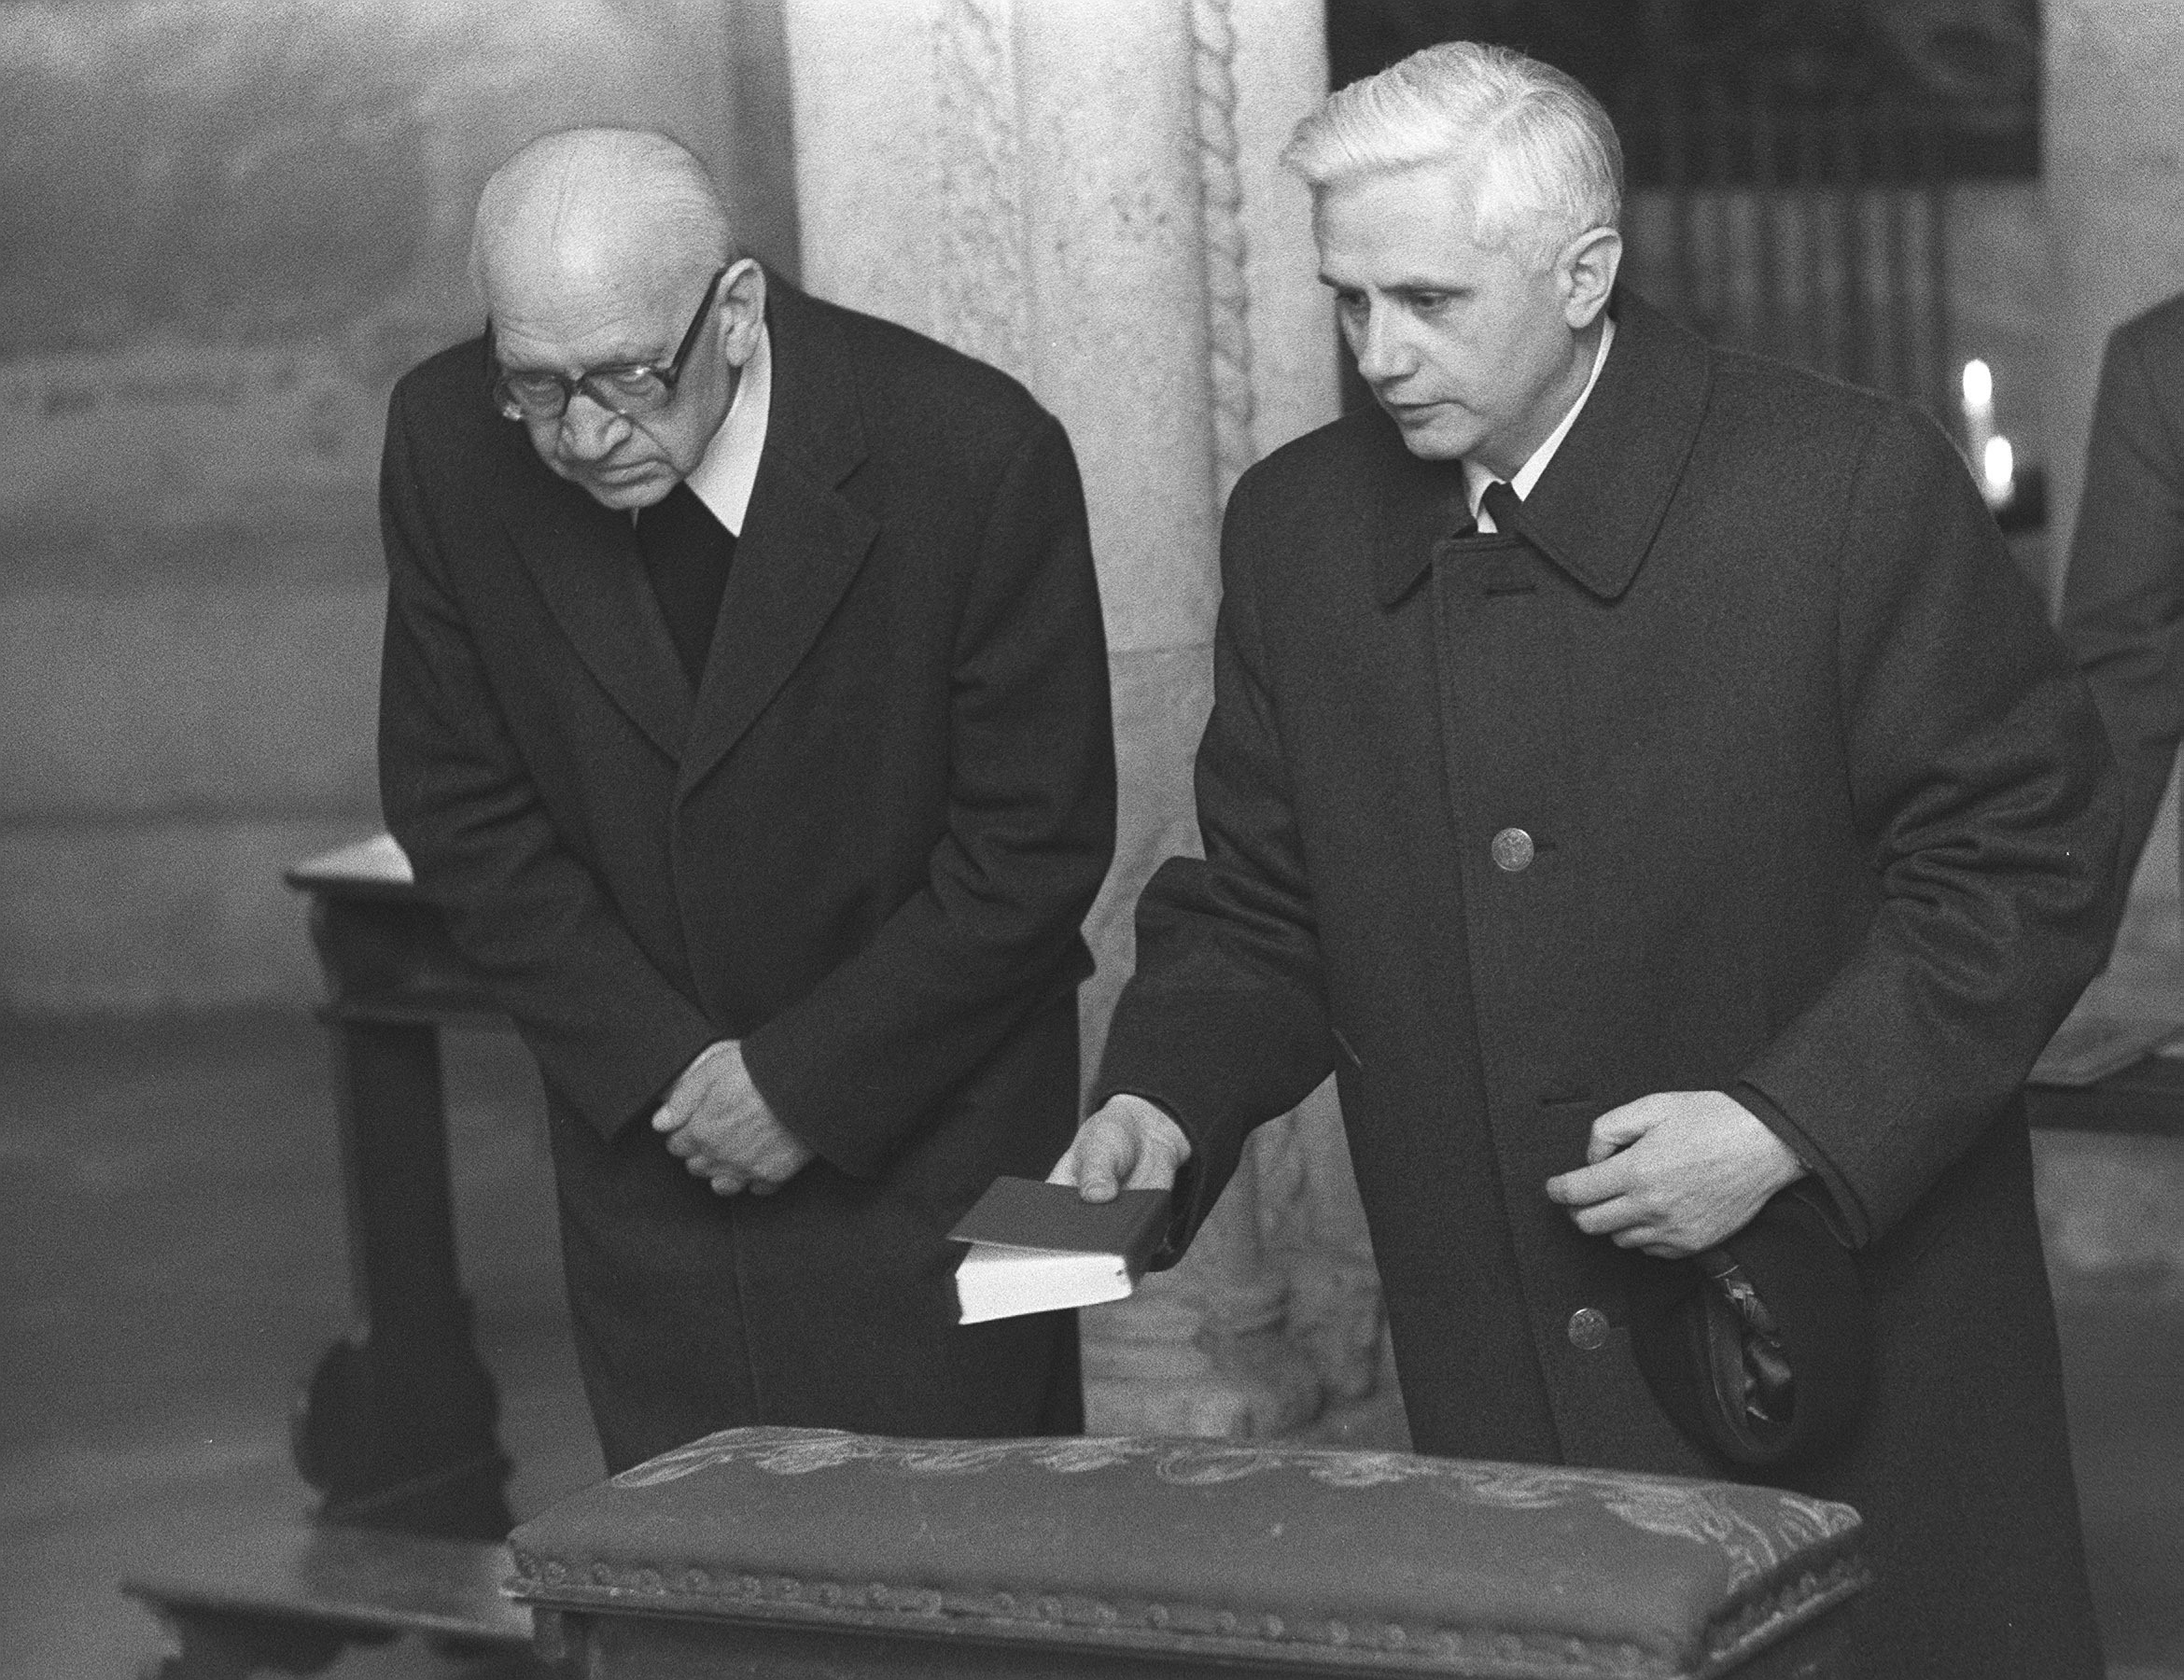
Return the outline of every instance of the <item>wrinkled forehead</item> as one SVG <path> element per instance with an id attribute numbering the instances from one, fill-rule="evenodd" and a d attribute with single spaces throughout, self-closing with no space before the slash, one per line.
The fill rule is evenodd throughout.
<path id="1" fill-rule="evenodd" d="M 688 287 L 688 299 L 662 273 L 548 267 L 509 269 L 486 288 L 497 357 L 505 367 L 571 371 L 610 363 L 663 361 L 671 354 L 702 287 L 702 276 Z"/>
<path id="2" fill-rule="evenodd" d="M 570 337 L 572 322 L 588 331 L 595 321 L 633 317 L 664 330 L 670 316 L 678 338 L 721 256 L 717 217 L 706 215 L 708 189 L 661 154 L 661 142 L 614 131 L 547 138 L 515 155 L 488 179 L 478 203 L 473 236 L 473 273 L 496 325 L 538 324 L 538 336 Z"/>
<path id="3" fill-rule="evenodd" d="M 479 277 L 497 340 L 509 349 L 559 361 L 648 358 L 673 347 L 696 302 L 707 270 L 661 247 L 656 231 L 625 217 L 578 224 L 568 217 L 540 218 L 510 225 L 486 254 Z"/>

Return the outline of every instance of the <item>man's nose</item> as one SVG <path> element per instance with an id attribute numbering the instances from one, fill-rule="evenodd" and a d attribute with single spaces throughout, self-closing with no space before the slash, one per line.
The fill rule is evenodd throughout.
<path id="1" fill-rule="evenodd" d="M 625 437 L 628 426 L 625 418 L 601 404 L 586 391 L 580 389 L 571 396 L 559 423 L 563 449 L 568 454 L 582 460 L 595 460 L 605 455 Z"/>
<path id="2" fill-rule="evenodd" d="M 1398 379 L 1412 370 L 1412 358 L 1395 310 L 1368 304 L 1351 340 L 1360 377 L 1372 385 Z"/>

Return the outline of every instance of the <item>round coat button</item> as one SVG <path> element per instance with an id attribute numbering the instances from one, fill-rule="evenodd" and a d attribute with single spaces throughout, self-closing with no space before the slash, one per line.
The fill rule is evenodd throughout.
<path id="1" fill-rule="evenodd" d="M 1490 852 L 1494 864 L 1504 872 L 1516 873 L 1525 869 L 1533 861 L 1535 847 L 1532 836 L 1522 828 L 1510 827 L 1498 832 L 1490 842 Z"/>
<path id="2" fill-rule="evenodd" d="M 1572 1313 L 1567 1327 L 1568 1337 L 1574 1346 L 1583 1351 L 1595 1351 L 1607 1341 L 1610 1327 L 1606 1314 L 1597 1308 L 1584 1307 Z"/>

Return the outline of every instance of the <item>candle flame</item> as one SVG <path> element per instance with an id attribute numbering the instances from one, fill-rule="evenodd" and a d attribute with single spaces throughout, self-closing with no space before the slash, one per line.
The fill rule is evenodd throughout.
<path id="1" fill-rule="evenodd" d="M 1991 369 L 1984 360 L 1975 358 L 1966 363 L 1962 374 L 1962 389 L 1966 403 L 1974 408 L 1983 408 L 1993 400 L 1993 377 Z"/>
<path id="2" fill-rule="evenodd" d="M 2009 500 L 2013 490 L 2014 460 L 2012 445 L 2006 436 L 1995 436 L 1986 443 L 1981 465 L 1985 496 L 1991 506 L 1999 506 Z"/>

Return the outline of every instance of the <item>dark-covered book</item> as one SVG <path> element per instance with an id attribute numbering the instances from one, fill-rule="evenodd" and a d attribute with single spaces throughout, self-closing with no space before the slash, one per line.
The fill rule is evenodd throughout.
<path id="1" fill-rule="evenodd" d="M 1163 1235 L 1170 1197 L 1167 1190 L 1122 1190 L 1110 1203 L 1085 1203 L 1074 1187 L 1004 1176 L 994 1183 L 948 1235 L 972 1246 L 956 1272 L 961 1323 L 1091 1305 L 1128 1296 Z"/>

